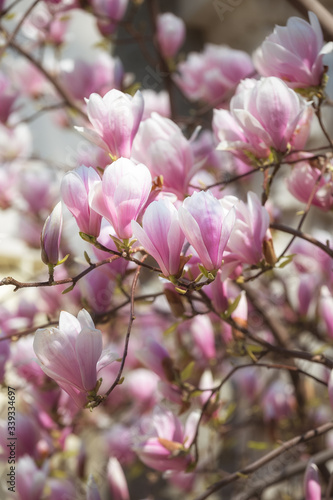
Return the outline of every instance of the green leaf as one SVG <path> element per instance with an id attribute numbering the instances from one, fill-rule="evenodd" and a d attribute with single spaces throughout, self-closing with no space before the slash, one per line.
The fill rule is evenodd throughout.
<path id="1" fill-rule="evenodd" d="M 63 294 L 69 293 L 69 292 L 73 290 L 75 285 L 73 283 L 72 285 L 65 289 L 62 293 Z"/>
<path id="2" fill-rule="evenodd" d="M 222 318 L 225 319 L 229 318 L 231 315 L 236 309 L 239 303 L 241 298 L 241 294 L 239 294 L 236 298 L 229 306 L 227 310 L 223 313 L 221 315 Z"/>
<path id="3" fill-rule="evenodd" d="M 194 360 L 193 362 L 192 360 L 182 371 L 180 376 L 182 381 L 185 381 L 189 379 L 193 371 L 195 364 Z"/>
<path id="4" fill-rule="evenodd" d="M 90 266 L 91 264 L 91 260 L 89 256 L 86 251 L 84 251 L 84 255 L 85 259 Z"/>
<path id="5" fill-rule="evenodd" d="M 283 257 L 284 261 L 278 266 L 276 266 L 280 269 L 284 268 L 287 265 L 292 262 L 293 258 L 297 255 L 295 254 L 290 254 L 292 255 L 284 256 Z"/>

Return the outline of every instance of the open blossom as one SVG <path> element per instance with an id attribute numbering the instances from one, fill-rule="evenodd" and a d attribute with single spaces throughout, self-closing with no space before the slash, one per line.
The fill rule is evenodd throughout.
<path id="1" fill-rule="evenodd" d="M 157 39 L 162 55 L 166 58 L 170 58 L 174 56 L 177 52 L 184 41 L 185 35 L 185 24 L 183 20 L 172 13 L 166 12 L 158 15 L 157 20 Z"/>
<path id="2" fill-rule="evenodd" d="M 223 100 L 229 91 L 242 80 L 253 73 L 254 69 L 251 58 L 246 52 L 232 49 L 226 46 L 219 46 L 211 44 L 207 44 L 202 53 L 198 53 L 194 52 L 190 53 L 186 61 L 180 63 L 177 68 L 179 74 L 174 77 L 177 83 L 185 94 L 191 100 L 202 100 L 212 104 L 219 99 Z"/>
<path id="3" fill-rule="evenodd" d="M 44 372 L 72 397 L 78 406 L 83 406 L 87 401 L 87 392 L 95 390 L 98 372 L 108 364 L 116 359 L 119 355 L 112 355 L 108 352 L 102 353 L 102 333 L 96 329 L 91 317 L 87 311 L 83 309 L 78 314 L 77 318 L 69 313 L 62 311 L 59 318 L 59 326 L 37 330 L 35 335 L 33 348 Z"/>
<path id="4" fill-rule="evenodd" d="M 313 12 L 309 12 L 309 17 L 310 23 L 298 17 L 293 17 L 289 18 L 285 27 L 280 26 L 276 26 L 273 33 L 266 38 L 254 55 L 254 63 L 260 74 L 264 76 L 275 76 L 280 78 L 285 81 L 288 86 L 292 88 L 305 88 L 311 86 L 316 86 L 320 84 L 324 70 L 323 59 L 324 54 L 333 48 L 332 46 L 323 48 L 324 41 L 322 31 L 317 17 Z"/>
<path id="5" fill-rule="evenodd" d="M 179 210 L 179 214 L 180 224 L 187 239 L 198 254 L 204 267 L 209 271 L 218 270 L 222 264 L 223 254 L 235 222 L 235 214 L 233 208 L 229 211 L 222 207 L 221 203 L 208 191 L 206 192 L 202 191 L 193 193 L 191 197 L 186 198 Z"/>
<path id="6" fill-rule="evenodd" d="M 62 205 L 60 201 L 55 207 L 52 212 L 47 218 L 44 224 L 41 236 L 41 247 L 42 251 L 41 255 L 42 259 L 45 264 L 56 266 L 59 260 L 59 251 L 63 220 L 62 215 Z"/>
<path id="7" fill-rule="evenodd" d="M 107 151 L 115 158 L 124 157 L 129 158 L 131 153 L 132 143 L 135 136 L 138 130 L 143 113 L 144 103 L 141 93 L 138 90 L 133 97 L 116 89 L 112 89 L 102 97 L 98 94 L 94 93 L 86 100 L 88 117 L 94 129 L 88 129 L 84 127 L 74 127 L 88 139 Z"/>
<path id="8" fill-rule="evenodd" d="M 221 141 L 218 149 L 225 149 L 237 152 L 245 151 L 258 158 L 268 158 L 272 149 L 285 154 L 290 146 L 296 147 L 295 140 L 297 140 L 297 148 L 303 147 L 308 136 L 300 131 L 300 124 L 306 126 L 310 118 L 307 114 L 309 108 L 305 100 L 301 98 L 281 80 L 275 77 L 270 77 L 259 80 L 246 80 L 241 83 L 230 103 L 230 113 L 226 112 L 220 115 L 218 121 L 220 130 L 215 123 L 215 132 Z M 232 134 L 230 134 L 229 128 L 230 122 L 232 127 Z M 300 136 L 303 143 L 300 143 Z M 308 119 L 304 120 L 305 115 Z"/>
<path id="9" fill-rule="evenodd" d="M 233 206 L 236 212 L 236 220 L 234 229 L 228 241 L 227 249 L 233 254 L 235 258 L 244 263 L 252 265 L 258 264 L 263 257 L 263 245 L 264 239 L 270 239 L 269 226 L 270 221 L 268 212 L 261 204 L 257 195 L 252 192 L 248 192 L 247 197 L 247 204 L 232 196 L 226 196 L 221 201 L 222 205 L 229 209 Z"/>
<path id="10" fill-rule="evenodd" d="M 102 216 L 90 207 L 89 202 L 89 194 L 95 184 L 99 183 L 101 180 L 97 172 L 91 167 L 82 166 L 65 174 L 61 184 L 61 191 L 62 199 L 65 204 L 74 217 L 80 230 L 88 235 L 97 236 L 99 235 L 100 231 Z"/>
<path id="11" fill-rule="evenodd" d="M 131 221 L 136 219 L 147 201 L 151 188 L 152 179 L 148 168 L 142 164 L 135 165 L 131 160 L 124 158 L 120 158 L 105 169 L 103 177 L 101 181 L 95 184 L 90 197 L 90 206 L 111 223 L 117 235 L 121 239 L 129 239 L 132 235 Z"/>
<path id="12" fill-rule="evenodd" d="M 153 256 L 158 263 L 162 271 L 165 276 L 176 275 L 180 272 L 180 256 L 185 238 L 184 234 L 180 226 L 178 216 L 178 211 L 167 198 L 152 202 L 147 208 L 143 217 L 142 228 L 137 222 L 133 221 L 132 224 L 133 234 L 145 248 L 149 254 Z"/>
<path id="13" fill-rule="evenodd" d="M 134 449 L 142 462 L 156 470 L 162 471 L 173 470 L 184 471 L 191 462 L 191 456 L 183 452 L 190 447 L 194 438 L 197 424 L 200 417 L 200 413 L 192 412 L 189 416 L 184 427 L 182 425 L 179 419 L 170 411 L 157 407 L 152 416 L 141 424 L 142 428 L 142 436 L 138 438 L 138 444 L 135 444 Z"/>

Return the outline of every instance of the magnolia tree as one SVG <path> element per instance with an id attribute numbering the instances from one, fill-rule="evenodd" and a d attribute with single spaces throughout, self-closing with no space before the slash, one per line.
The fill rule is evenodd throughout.
<path id="1" fill-rule="evenodd" d="M 171 12 L 160 12 L 158 1 L 98 0 L 37 0 L 23 8 L 18 1 L 1 3 L 0 142 L 0 204 L 4 215 L 18 213 L 21 269 L 1 280 L 4 300 L 1 305 L 0 372 L 2 386 L 1 455 L 1 499 L 114 499 L 118 500 L 230 498 L 240 500 L 263 498 L 316 500 L 333 496 L 333 484 L 328 462 L 333 458 L 333 356 L 333 254 L 331 229 L 333 150 L 329 121 L 331 102 L 326 92 L 328 77 L 325 55 L 331 51 L 315 12 L 308 12 L 308 20 L 295 16 L 269 34 L 253 54 L 207 43 L 201 52 L 179 53 L 185 38 L 185 23 Z M 41 116 L 70 136 L 75 128 L 80 141 L 73 166 L 38 152 L 38 136 L 32 141 L 34 126 Z M 93 60 L 66 57 L 73 21 L 81 8 L 93 20 L 100 35 Z M 147 59 L 148 69 L 157 68 L 161 91 L 141 87 L 134 74 L 125 73 L 124 62 L 110 54 L 118 45 L 134 43 Z M 41 260 L 34 277 L 26 268 L 28 257 L 41 249 Z M 317 13 L 328 21 L 330 14 L 322 7 Z M 141 12 L 141 29 L 136 21 Z"/>

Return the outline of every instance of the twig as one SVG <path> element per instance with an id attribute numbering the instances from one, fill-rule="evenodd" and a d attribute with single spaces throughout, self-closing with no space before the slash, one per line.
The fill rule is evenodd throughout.
<path id="1" fill-rule="evenodd" d="M 210 486 L 204 493 L 195 498 L 195 500 L 204 500 L 212 494 L 227 485 L 234 482 L 243 477 L 251 474 L 286 451 L 300 444 L 320 436 L 328 432 L 333 429 L 333 422 L 329 422 L 327 423 L 293 438 L 285 442 L 281 446 L 265 455 L 242 469 L 226 476 L 226 477 Z"/>
<path id="2" fill-rule="evenodd" d="M 116 378 L 111 386 L 108 390 L 104 395 L 104 399 L 109 396 L 109 395 L 120 382 L 126 359 L 128 351 L 128 348 L 132 325 L 135 319 L 134 312 L 134 298 L 135 290 L 139 276 L 141 268 L 142 267 L 138 266 L 132 284 L 131 290 L 130 311 L 130 316 L 126 336 L 124 349 L 120 367 Z M 144 261 L 147 256 L 143 256 L 142 261 Z"/>

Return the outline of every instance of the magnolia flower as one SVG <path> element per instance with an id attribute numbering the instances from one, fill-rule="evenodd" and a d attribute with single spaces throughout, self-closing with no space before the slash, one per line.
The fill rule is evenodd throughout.
<path id="1" fill-rule="evenodd" d="M 246 52 L 232 49 L 226 46 L 219 46 L 211 44 L 207 44 L 202 53 L 198 53 L 194 52 L 190 53 L 186 61 L 182 62 L 178 65 L 178 73 L 174 78 L 185 94 L 191 100 L 202 100 L 209 103 L 213 103 L 220 99 L 221 101 L 227 97 L 227 93 L 237 85 L 239 81 L 253 73 L 254 69 L 251 58 Z"/>
<path id="2" fill-rule="evenodd" d="M 192 412 L 189 416 L 184 427 L 182 425 L 179 419 L 169 410 L 165 410 L 158 407 L 148 421 L 143 421 L 142 426 L 144 429 L 148 423 L 149 428 L 142 430 L 142 438 L 138 437 L 138 443 L 133 447 L 142 462 L 156 470 L 162 471 L 173 470 L 184 471 L 191 462 L 191 456 L 183 451 L 189 450 L 195 435 L 196 429 L 200 416 L 198 412 Z"/>
<path id="3" fill-rule="evenodd" d="M 187 193 L 189 181 L 200 167 L 202 163 L 195 163 L 190 141 L 187 140 L 183 135 L 180 128 L 171 120 L 161 116 L 154 112 L 151 117 L 141 123 L 138 133 L 133 143 L 132 156 L 133 160 L 144 163 L 149 169 L 153 177 L 158 176 L 163 176 L 163 186 L 169 191 L 176 194 L 179 198 L 183 198 Z"/>
<path id="4" fill-rule="evenodd" d="M 311 204 L 320 208 L 326 211 L 332 207 L 333 203 L 333 189 L 331 177 L 331 172 L 327 175 L 322 175 L 320 169 L 312 167 L 310 164 L 304 161 L 296 164 L 286 180 L 287 187 L 291 194 L 300 201 L 307 204 L 311 196 L 312 198 Z M 314 189 L 314 196 L 312 194 Z"/>
<path id="5" fill-rule="evenodd" d="M 184 41 L 185 35 L 185 24 L 183 20 L 172 13 L 168 12 L 167 13 L 159 14 L 157 18 L 157 38 L 158 44 L 162 54 L 166 58 L 172 58 L 177 52 Z"/>
<path id="6" fill-rule="evenodd" d="M 118 237 L 122 239 L 129 239 L 132 235 L 131 221 L 136 219 L 147 201 L 151 188 L 152 179 L 148 169 L 145 165 L 141 164 L 136 165 L 130 160 L 124 158 L 120 158 L 105 169 L 102 180 L 94 186 L 90 199 L 90 206 L 111 223 Z"/>
<path id="7" fill-rule="evenodd" d="M 82 166 L 65 174 L 61 184 L 61 191 L 62 199 L 65 204 L 74 217 L 80 230 L 88 235 L 97 236 L 99 235 L 100 231 L 102 216 L 89 206 L 89 194 L 95 184 L 99 183 L 101 179 L 97 172 L 91 167 Z"/>
<path id="8" fill-rule="evenodd" d="M 304 126 L 308 130 L 307 125 L 312 114 L 307 114 L 309 108 L 305 100 L 301 98 L 281 80 L 275 77 L 263 78 L 259 81 L 253 80 L 245 80 L 239 86 L 230 104 L 230 112 L 220 113 L 218 121 L 214 124 L 215 132 L 221 141 L 217 149 L 230 150 L 244 156 L 244 152 L 258 158 L 269 158 L 272 149 L 281 153 L 286 153 L 291 146 L 296 147 L 295 140 L 297 140 L 297 148 L 303 147 L 307 138 L 307 133 L 302 134 Z M 232 128 L 230 133 L 230 122 Z"/>
<path id="9" fill-rule="evenodd" d="M 107 352 L 102 353 L 102 332 L 96 329 L 91 317 L 87 311 L 83 309 L 78 313 L 77 318 L 69 313 L 62 311 L 59 318 L 59 326 L 36 330 L 33 347 L 41 367 L 45 373 L 72 397 L 78 406 L 85 405 L 88 393 L 96 388 L 98 372 L 108 364 L 117 359 L 118 355 Z"/>
<path id="10" fill-rule="evenodd" d="M 88 100 L 86 98 L 88 117 L 94 129 L 88 129 L 84 127 L 74 127 L 88 139 L 107 151 L 115 158 L 123 157 L 130 158 L 132 143 L 137 132 L 143 114 L 144 102 L 139 90 L 133 97 L 116 89 L 112 89 L 102 97 L 95 93 L 91 94 Z"/>
<path id="11" fill-rule="evenodd" d="M 14 489 L 10 491 L 17 491 L 18 499 L 21 500 L 41 500 L 48 473 L 47 463 L 45 463 L 42 469 L 38 468 L 34 460 L 30 456 L 26 455 L 19 459 L 17 464 L 16 475 L 16 482 L 15 479 L 15 473 L 14 475 L 14 479 L 10 485 Z M 11 479 L 8 473 L 9 479 L 10 481 Z"/>
<path id="12" fill-rule="evenodd" d="M 209 271 L 218 270 L 222 264 L 223 254 L 235 222 L 235 213 L 233 209 L 229 211 L 222 207 L 221 203 L 208 191 L 194 192 L 191 197 L 186 198 L 179 210 L 179 215 L 180 225 L 187 239 L 198 254 L 205 269 Z"/>
<path id="13" fill-rule="evenodd" d="M 54 266 L 58 264 L 59 260 L 59 251 L 63 220 L 62 215 L 62 204 L 60 201 L 55 207 L 52 212 L 47 218 L 44 224 L 41 236 L 41 256 L 42 260 L 46 265 L 50 265 Z"/>
<path id="14" fill-rule="evenodd" d="M 323 59 L 324 54 L 332 50 L 332 43 L 324 47 L 323 34 L 317 16 L 312 12 L 308 12 L 310 23 L 298 17 L 293 17 L 289 18 L 286 27 L 276 26 L 273 33 L 269 35 L 257 50 L 254 55 L 254 63 L 260 74 L 264 76 L 275 76 L 280 78 L 285 81 L 288 86 L 292 88 L 304 88 L 312 86 L 316 86 L 320 84 L 324 72 Z"/>
<path id="15" fill-rule="evenodd" d="M 162 271 L 165 276 L 178 275 L 181 267 L 181 260 L 180 256 L 185 238 L 184 234 L 180 227 L 177 210 L 171 202 L 167 199 L 161 199 L 150 204 L 146 210 L 142 222 L 142 227 L 136 222 L 132 220 L 132 229 L 134 235 L 144 247 L 150 255 L 152 255 L 158 263 Z"/>
<path id="16" fill-rule="evenodd" d="M 226 196 L 221 200 L 221 204 L 227 209 L 234 207 L 236 214 L 236 220 L 234 229 L 228 241 L 227 248 L 233 255 L 237 259 L 243 263 L 253 265 L 258 264 L 263 257 L 263 243 L 265 238 L 270 239 L 269 226 L 270 220 L 268 212 L 261 204 L 257 195 L 252 192 L 248 192 L 247 197 L 247 204 L 232 196 Z"/>

